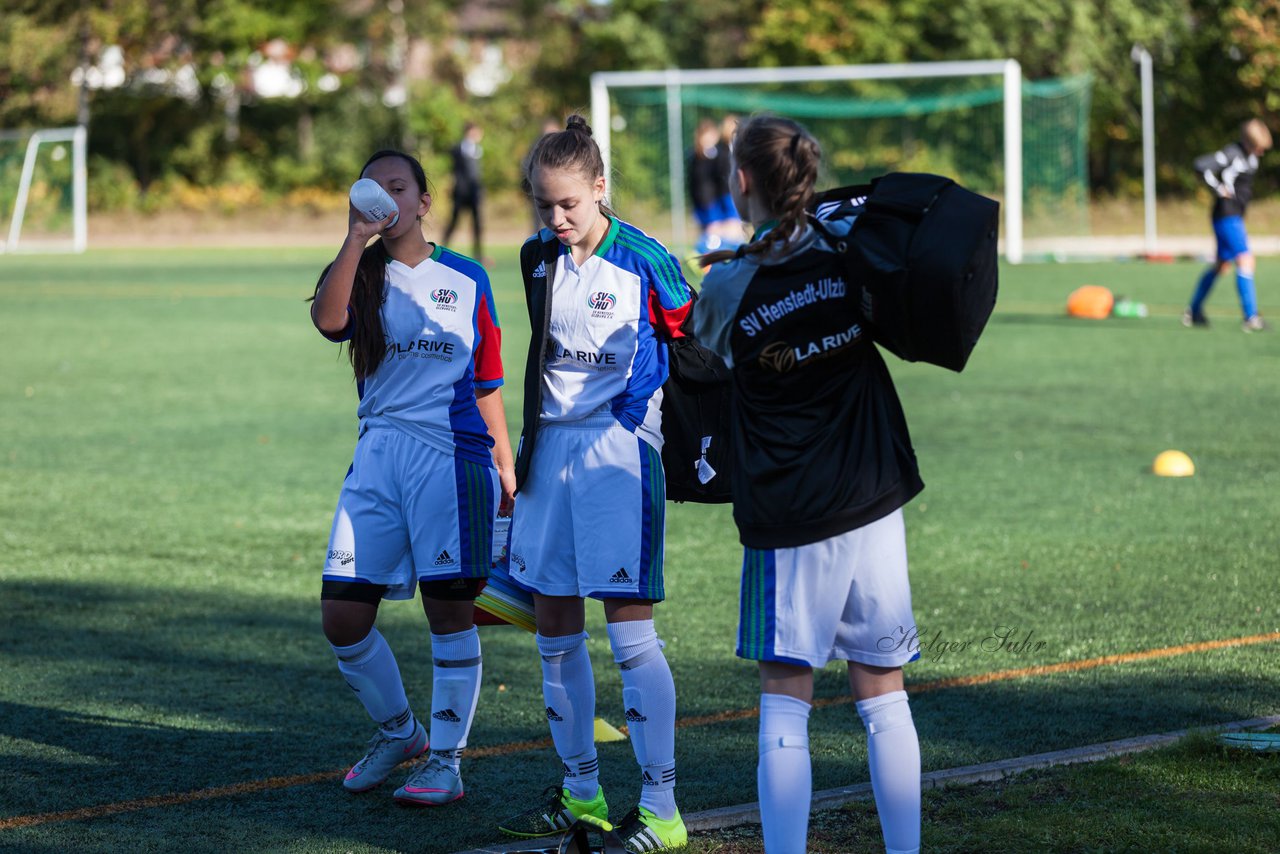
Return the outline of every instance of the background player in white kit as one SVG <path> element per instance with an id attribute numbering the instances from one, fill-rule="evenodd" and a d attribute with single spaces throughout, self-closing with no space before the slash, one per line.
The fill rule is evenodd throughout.
<path id="1" fill-rule="evenodd" d="M 867 733 L 870 774 L 887 851 L 897 854 L 919 850 L 920 841 L 920 758 L 918 740 L 904 687 L 902 665 L 916 657 L 902 506 L 923 488 L 902 409 L 884 361 L 866 333 L 857 295 L 831 245 L 807 220 L 821 155 L 818 143 L 801 125 L 779 116 L 754 116 L 738 127 L 731 150 L 735 203 L 756 227 L 752 242 L 735 251 L 712 253 L 694 319 L 696 337 L 730 364 L 733 384 L 734 515 L 744 547 L 737 655 L 760 662 L 761 693 L 757 775 L 765 848 L 771 854 L 804 854 L 812 786 L 807 724 L 813 696 L 813 669 L 834 660 L 847 660 L 849 684 Z M 823 224 L 832 233 L 847 234 L 852 218 Z"/>
<path id="2" fill-rule="evenodd" d="M 594 747 L 595 686 L 586 646 L 584 596 L 603 600 L 611 647 L 621 672 L 625 716 L 643 780 L 640 801 L 618 824 L 629 850 L 654 851 L 685 845 L 688 836 L 675 802 L 675 686 L 653 623 L 653 604 L 663 599 L 663 566 L 665 481 L 661 463 L 660 388 L 667 375 L 667 348 L 662 339 L 678 336 L 692 298 L 675 259 L 656 241 L 616 217 L 603 203 L 606 187 L 601 156 L 584 119 L 574 115 L 564 131 L 543 135 L 528 157 L 526 178 L 545 228 L 533 237 L 553 261 L 534 270 L 529 292 L 533 329 L 525 389 L 524 430 L 518 463 L 519 503 L 511 525 L 511 579 L 533 592 L 546 711 L 555 747 L 564 765 L 564 783 L 499 827 L 513 836 L 541 836 L 556 833 L 583 814 L 608 817 Z M 546 315 L 533 308 L 551 300 Z"/>
<path id="3" fill-rule="evenodd" d="M 494 511 L 510 512 L 515 479 L 500 388 L 502 381 L 499 327 L 487 276 L 478 263 L 425 240 L 420 222 L 431 206 L 426 177 L 416 158 L 386 149 L 371 156 L 361 173 L 388 191 L 398 214 L 370 223 L 351 207 L 346 241 L 318 282 L 312 309 L 313 323 L 330 340 L 347 341 L 359 392 L 359 438 L 335 514 L 322 583 L 322 625 L 346 680 L 378 727 L 366 753 L 345 776 L 344 787 L 356 793 L 383 783 L 395 766 L 431 750 L 431 754 L 394 793 L 398 802 L 437 806 L 463 797 L 459 763 L 474 713 L 481 677 L 480 645 L 473 619 L 475 597 L 491 565 Z M 381 599 L 411 599 L 418 585 L 430 626 L 433 662 L 430 736 L 411 711 L 393 653 L 374 625 Z"/>

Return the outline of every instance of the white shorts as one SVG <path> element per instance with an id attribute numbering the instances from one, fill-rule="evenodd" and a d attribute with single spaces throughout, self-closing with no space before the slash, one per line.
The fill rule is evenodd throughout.
<path id="1" fill-rule="evenodd" d="M 411 599 L 419 579 L 486 578 L 491 564 L 494 520 L 498 503 L 497 470 L 459 457 L 451 456 L 394 428 L 369 429 L 357 442 L 352 467 L 344 481 L 332 527 L 323 579 L 387 585 L 386 599 Z"/>
<path id="2" fill-rule="evenodd" d="M 848 660 L 880 667 L 897 667 L 919 657 L 917 645 L 905 642 L 914 632 L 902 510 L 898 509 L 886 517 L 835 537 L 791 549 L 744 549 L 737 656 L 747 659 L 822 667 L 832 660 Z"/>
<path id="3" fill-rule="evenodd" d="M 606 414 L 566 423 L 553 422 L 540 427 L 529 473 L 516 498 L 510 540 L 510 575 L 522 587 L 544 595 L 663 600 L 663 564 L 665 527 L 665 479 L 659 451 Z"/>

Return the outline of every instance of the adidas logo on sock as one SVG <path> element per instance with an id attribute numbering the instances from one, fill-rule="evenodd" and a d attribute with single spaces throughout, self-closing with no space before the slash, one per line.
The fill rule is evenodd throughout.
<path id="1" fill-rule="evenodd" d="M 674 785 L 675 775 L 675 769 L 672 767 L 663 770 L 661 774 L 661 782 L 650 774 L 648 770 L 643 771 L 642 785 L 647 786 L 659 786 L 665 783 Z"/>
<path id="2" fill-rule="evenodd" d="M 434 565 L 437 566 L 446 566 L 455 563 L 454 559 L 449 554 L 446 550 L 442 550 L 435 560 Z"/>
<path id="3" fill-rule="evenodd" d="M 531 275 L 532 278 L 545 278 L 547 275 L 545 261 L 540 261 L 539 265 L 534 270 Z"/>
<path id="4" fill-rule="evenodd" d="M 565 778 L 585 778 L 598 773 L 598 759 L 590 759 L 576 764 L 576 769 L 567 762 L 562 762 L 564 769 Z"/>
<path id="5" fill-rule="evenodd" d="M 624 568 L 620 568 L 610 579 L 610 583 L 619 583 L 623 584 L 630 583 L 632 579 L 628 574 Z"/>
<path id="6" fill-rule="evenodd" d="M 647 717 L 638 712 L 634 707 L 629 707 L 625 713 L 625 719 L 629 722 L 643 722 L 647 721 Z"/>
<path id="7" fill-rule="evenodd" d="M 565 719 L 555 711 L 553 707 L 547 706 L 546 711 L 547 719 L 551 721 L 561 722 Z"/>
<path id="8" fill-rule="evenodd" d="M 433 713 L 432 718 L 445 722 L 454 723 L 459 723 L 463 720 L 451 709 L 447 708 L 446 709 Z"/>

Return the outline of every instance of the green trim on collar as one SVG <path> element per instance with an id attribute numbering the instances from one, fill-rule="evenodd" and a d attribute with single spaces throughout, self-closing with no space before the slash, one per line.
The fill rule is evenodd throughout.
<path id="1" fill-rule="evenodd" d="M 610 224 L 605 237 L 598 248 L 593 254 L 596 256 L 603 256 L 613 245 L 620 230 L 620 221 L 615 218 L 610 218 Z"/>
<path id="2" fill-rule="evenodd" d="M 444 248 L 440 243 L 436 243 L 432 252 L 428 257 L 428 260 L 438 261 L 440 256 L 443 254 Z"/>
<path id="3" fill-rule="evenodd" d="M 780 221 L 777 219 L 770 219 L 763 223 L 753 232 L 752 241 L 759 240 L 766 233 L 770 230 L 778 226 Z"/>

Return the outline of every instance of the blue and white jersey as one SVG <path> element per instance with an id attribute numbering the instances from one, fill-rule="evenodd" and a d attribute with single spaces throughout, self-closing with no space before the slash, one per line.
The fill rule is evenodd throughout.
<path id="1" fill-rule="evenodd" d="M 690 310 L 691 292 L 674 257 L 660 243 L 629 224 L 613 218 L 600 248 L 579 267 L 566 246 L 561 248 L 552 285 L 552 307 L 543 382 L 541 421 L 564 422 L 579 420 L 601 411 L 610 412 L 625 428 L 643 436 L 653 447 L 661 448 L 660 417 L 661 387 L 667 376 L 667 346 L 654 332 L 660 326 L 665 337 L 679 337 L 678 329 Z"/>
<path id="2" fill-rule="evenodd" d="M 503 381 L 499 324 L 487 274 L 479 263 L 438 245 L 430 257 L 413 268 L 391 258 L 386 265 L 386 299 L 381 309 L 386 348 L 384 360 L 359 385 L 360 435 L 375 427 L 393 427 L 449 454 L 491 466 L 493 440 L 477 407 L 475 390 L 500 387 Z M 339 339 L 350 338 L 350 324 Z"/>

